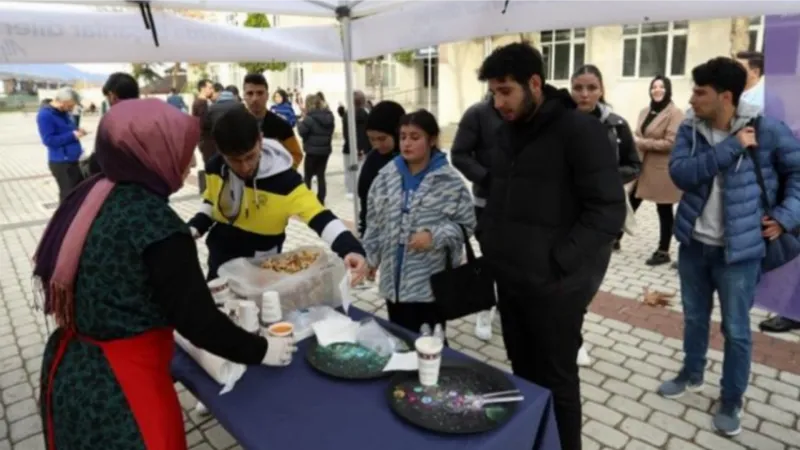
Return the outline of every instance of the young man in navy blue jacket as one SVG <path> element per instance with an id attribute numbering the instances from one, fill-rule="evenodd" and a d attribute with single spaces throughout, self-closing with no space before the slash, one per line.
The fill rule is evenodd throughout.
<path id="1" fill-rule="evenodd" d="M 87 134 L 85 130 L 78 128 L 70 117 L 71 112 L 76 105 L 76 94 L 70 87 L 59 90 L 49 105 L 44 105 L 37 114 L 37 126 L 42 143 L 46 146 L 48 153 L 48 166 L 57 183 L 59 192 L 59 201 L 63 201 L 73 188 L 83 181 L 84 177 L 78 162 L 83 152 L 80 139 Z"/>
<path id="2" fill-rule="evenodd" d="M 761 115 L 759 106 L 746 103 L 742 96 L 746 81 L 745 68 L 730 58 L 718 57 L 696 67 L 692 71 L 694 86 L 690 102 L 692 109 L 679 129 L 670 158 L 670 175 L 676 186 L 683 191 L 676 218 L 675 235 L 680 244 L 678 265 L 684 321 L 684 362 L 678 375 L 660 386 L 659 393 L 666 398 L 678 398 L 688 391 L 695 392 L 703 388 L 714 291 L 718 294 L 725 342 L 719 407 L 713 418 L 713 426 L 719 432 L 732 437 L 740 433 L 743 396 L 748 384 L 752 354 L 752 341 L 749 312 L 752 307 L 765 253 L 765 242 L 800 226 L 800 143 L 785 124 L 773 118 Z M 770 205 L 761 204 L 762 191 L 757 181 L 756 168 L 752 157 L 758 158 Z"/>

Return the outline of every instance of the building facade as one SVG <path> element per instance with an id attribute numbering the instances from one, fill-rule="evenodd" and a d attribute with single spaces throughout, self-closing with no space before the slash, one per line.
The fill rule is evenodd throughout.
<path id="1" fill-rule="evenodd" d="M 412 59 L 401 62 L 386 54 L 382 61 L 354 64 L 354 85 L 375 100 L 392 99 L 411 109 L 430 107 L 443 125 L 457 123 L 464 110 L 484 96 L 487 87 L 477 80 L 476 72 L 483 59 L 493 48 L 522 39 L 528 40 L 541 50 L 547 66 L 546 81 L 560 87 L 568 87 L 571 74 L 582 64 L 593 63 L 603 72 L 605 96 L 615 111 L 630 121 L 634 121 L 639 111 L 649 104 L 648 89 L 651 79 L 658 74 L 668 75 L 673 81 L 673 100 L 680 107 L 687 107 L 691 89 L 691 68 L 711 58 L 731 53 L 732 18 L 710 20 L 657 22 L 635 25 L 617 25 L 588 28 L 551 30 L 477 39 L 440 45 L 436 48 L 417 51 Z M 285 71 L 266 73 L 272 91 L 278 87 L 298 89 L 304 94 L 322 91 L 332 106 L 345 102 L 345 86 L 344 67 L 343 63 L 290 63 Z M 212 77 L 225 84 L 240 85 L 244 72 L 236 63 L 211 63 L 208 70 Z M 332 23 L 332 19 L 286 16 L 271 16 L 273 26 L 319 25 Z M 750 50 L 763 49 L 763 17 L 753 17 L 749 26 Z M 212 19 L 238 25 L 244 22 L 245 14 L 216 13 Z"/>
<path id="2" fill-rule="evenodd" d="M 653 22 L 641 25 L 618 25 L 579 29 L 550 30 L 518 36 L 504 36 L 491 38 L 491 46 L 479 41 L 453 43 L 440 46 L 440 71 L 439 118 L 442 123 L 457 122 L 462 111 L 483 97 L 486 91 L 484 86 L 475 79 L 475 70 L 480 64 L 484 56 L 491 48 L 525 38 L 541 50 L 547 66 L 546 81 L 559 87 L 568 87 L 571 74 L 582 64 L 594 64 L 602 71 L 606 98 L 615 111 L 630 121 L 635 121 L 639 111 L 649 104 L 648 90 L 650 81 L 658 74 L 670 76 L 673 86 L 673 100 L 680 107 L 687 107 L 692 88 L 691 68 L 711 58 L 731 54 L 731 18 L 696 21 Z M 749 21 L 750 50 L 763 49 L 763 18 L 755 17 Z"/>

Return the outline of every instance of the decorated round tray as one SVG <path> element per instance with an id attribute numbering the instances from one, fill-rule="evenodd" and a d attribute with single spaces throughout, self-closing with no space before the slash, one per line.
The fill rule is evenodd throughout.
<path id="1" fill-rule="evenodd" d="M 438 385 L 433 387 L 424 387 L 419 384 L 417 372 L 399 372 L 392 377 L 388 390 L 388 398 L 391 409 L 401 418 L 410 423 L 427 430 L 445 434 L 470 434 L 487 432 L 495 429 L 506 423 L 516 411 L 518 403 L 487 404 L 477 408 L 469 401 L 473 396 L 490 393 L 515 390 L 515 385 L 505 374 L 489 366 L 475 362 L 458 362 L 454 363 L 445 361 L 441 368 Z"/>
<path id="2" fill-rule="evenodd" d="M 306 354 L 306 359 L 313 368 L 322 373 L 337 378 L 351 380 L 365 380 L 381 378 L 391 375 L 393 373 L 383 371 L 391 356 L 383 356 L 361 345 L 348 343 L 335 343 L 323 348 L 318 344 L 314 336 L 312 341 Z M 399 352 L 409 351 L 413 349 L 413 341 L 391 330 L 387 330 L 398 338 L 400 342 Z"/>

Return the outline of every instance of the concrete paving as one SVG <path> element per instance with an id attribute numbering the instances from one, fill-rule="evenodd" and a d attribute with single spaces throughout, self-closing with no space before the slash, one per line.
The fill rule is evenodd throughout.
<path id="1" fill-rule="evenodd" d="M 644 204 L 638 216 L 639 226 L 637 236 L 624 238 L 622 251 L 615 255 L 602 288 L 604 292 L 594 301 L 586 318 L 585 338 L 595 363 L 581 370 L 584 405 L 584 449 L 712 449 L 800 450 L 800 378 L 799 333 L 778 336 L 754 335 L 754 364 L 743 420 L 744 433 L 732 440 L 712 433 L 710 423 L 715 401 L 718 396 L 722 354 L 719 334 L 712 337 L 707 380 L 710 384 L 704 391 L 673 402 L 653 394 L 660 381 L 673 376 L 680 366 L 682 354 L 680 306 L 657 310 L 639 302 L 643 287 L 678 293 L 677 274 L 667 266 L 649 268 L 643 263 L 656 246 L 658 223 L 653 205 Z M 0 267 L 0 450 L 33 450 L 45 448 L 37 406 L 40 365 L 45 336 L 44 322 L 28 306 L 32 294 L 30 258 L 57 199 L 56 187 L 47 169 L 45 152 L 37 138 L 34 115 L 1 114 L 0 125 Z M 231 449 L 241 448 L 215 419 L 192 412 L 196 400 L 181 385 L 175 385 L 186 415 L 186 433 L 192 450 Z M 504 370 L 510 370 L 498 326 L 489 343 L 473 337 L 473 317 L 449 323 L 448 334 L 453 347 Z M 352 221 L 352 206 L 344 195 L 341 156 L 337 151 L 329 162 L 329 206 L 342 217 Z M 188 185 L 173 197 L 172 205 L 185 219 L 191 217 L 198 205 L 197 187 Z M 313 232 L 295 221 L 289 226 L 287 248 L 320 243 Z M 360 291 L 357 306 L 385 315 L 385 306 L 374 290 Z M 754 327 L 766 314 L 756 310 L 752 315 Z M 93 129 L 97 121 L 87 118 L 86 128 Z M 199 243 L 201 258 L 205 260 L 205 247 Z M 85 139 L 86 146 L 91 149 L 92 135 Z"/>

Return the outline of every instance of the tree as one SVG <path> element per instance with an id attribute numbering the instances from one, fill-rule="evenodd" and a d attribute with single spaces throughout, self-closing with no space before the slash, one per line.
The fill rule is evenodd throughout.
<path id="1" fill-rule="evenodd" d="M 377 99 L 383 99 L 384 80 L 385 74 L 383 62 L 385 61 L 385 57 L 382 55 L 377 57 L 356 61 L 360 64 L 365 66 L 367 75 L 367 85 L 373 92 L 374 97 L 377 89 Z M 401 51 L 394 53 L 391 57 L 394 61 L 407 66 L 413 65 L 414 59 L 414 51 Z"/>
<path id="2" fill-rule="evenodd" d="M 271 62 L 242 62 L 238 64 L 245 69 L 249 73 L 262 73 L 265 71 L 274 71 L 279 72 L 284 70 L 288 67 L 286 62 L 269 61 Z M 244 23 L 244 27 L 259 28 L 270 28 L 271 25 L 265 13 L 248 13 L 247 18 Z"/>
<path id="3" fill-rule="evenodd" d="M 154 63 L 132 63 L 131 75 L 138 80 L 143 80 L 148 83 L 164 78 L 160 75 L 156 71 L 158 64 Z"/>
<path id="4" fill-rule="evenodd" d="M 731 20 L 731 31 L 730 35 L 731 51 L 731 55 L 734 56 L 737 52 L 749 50 L 750 45 L 750 36 L 749 31 L 750 17 L 736 17 Z"/>

